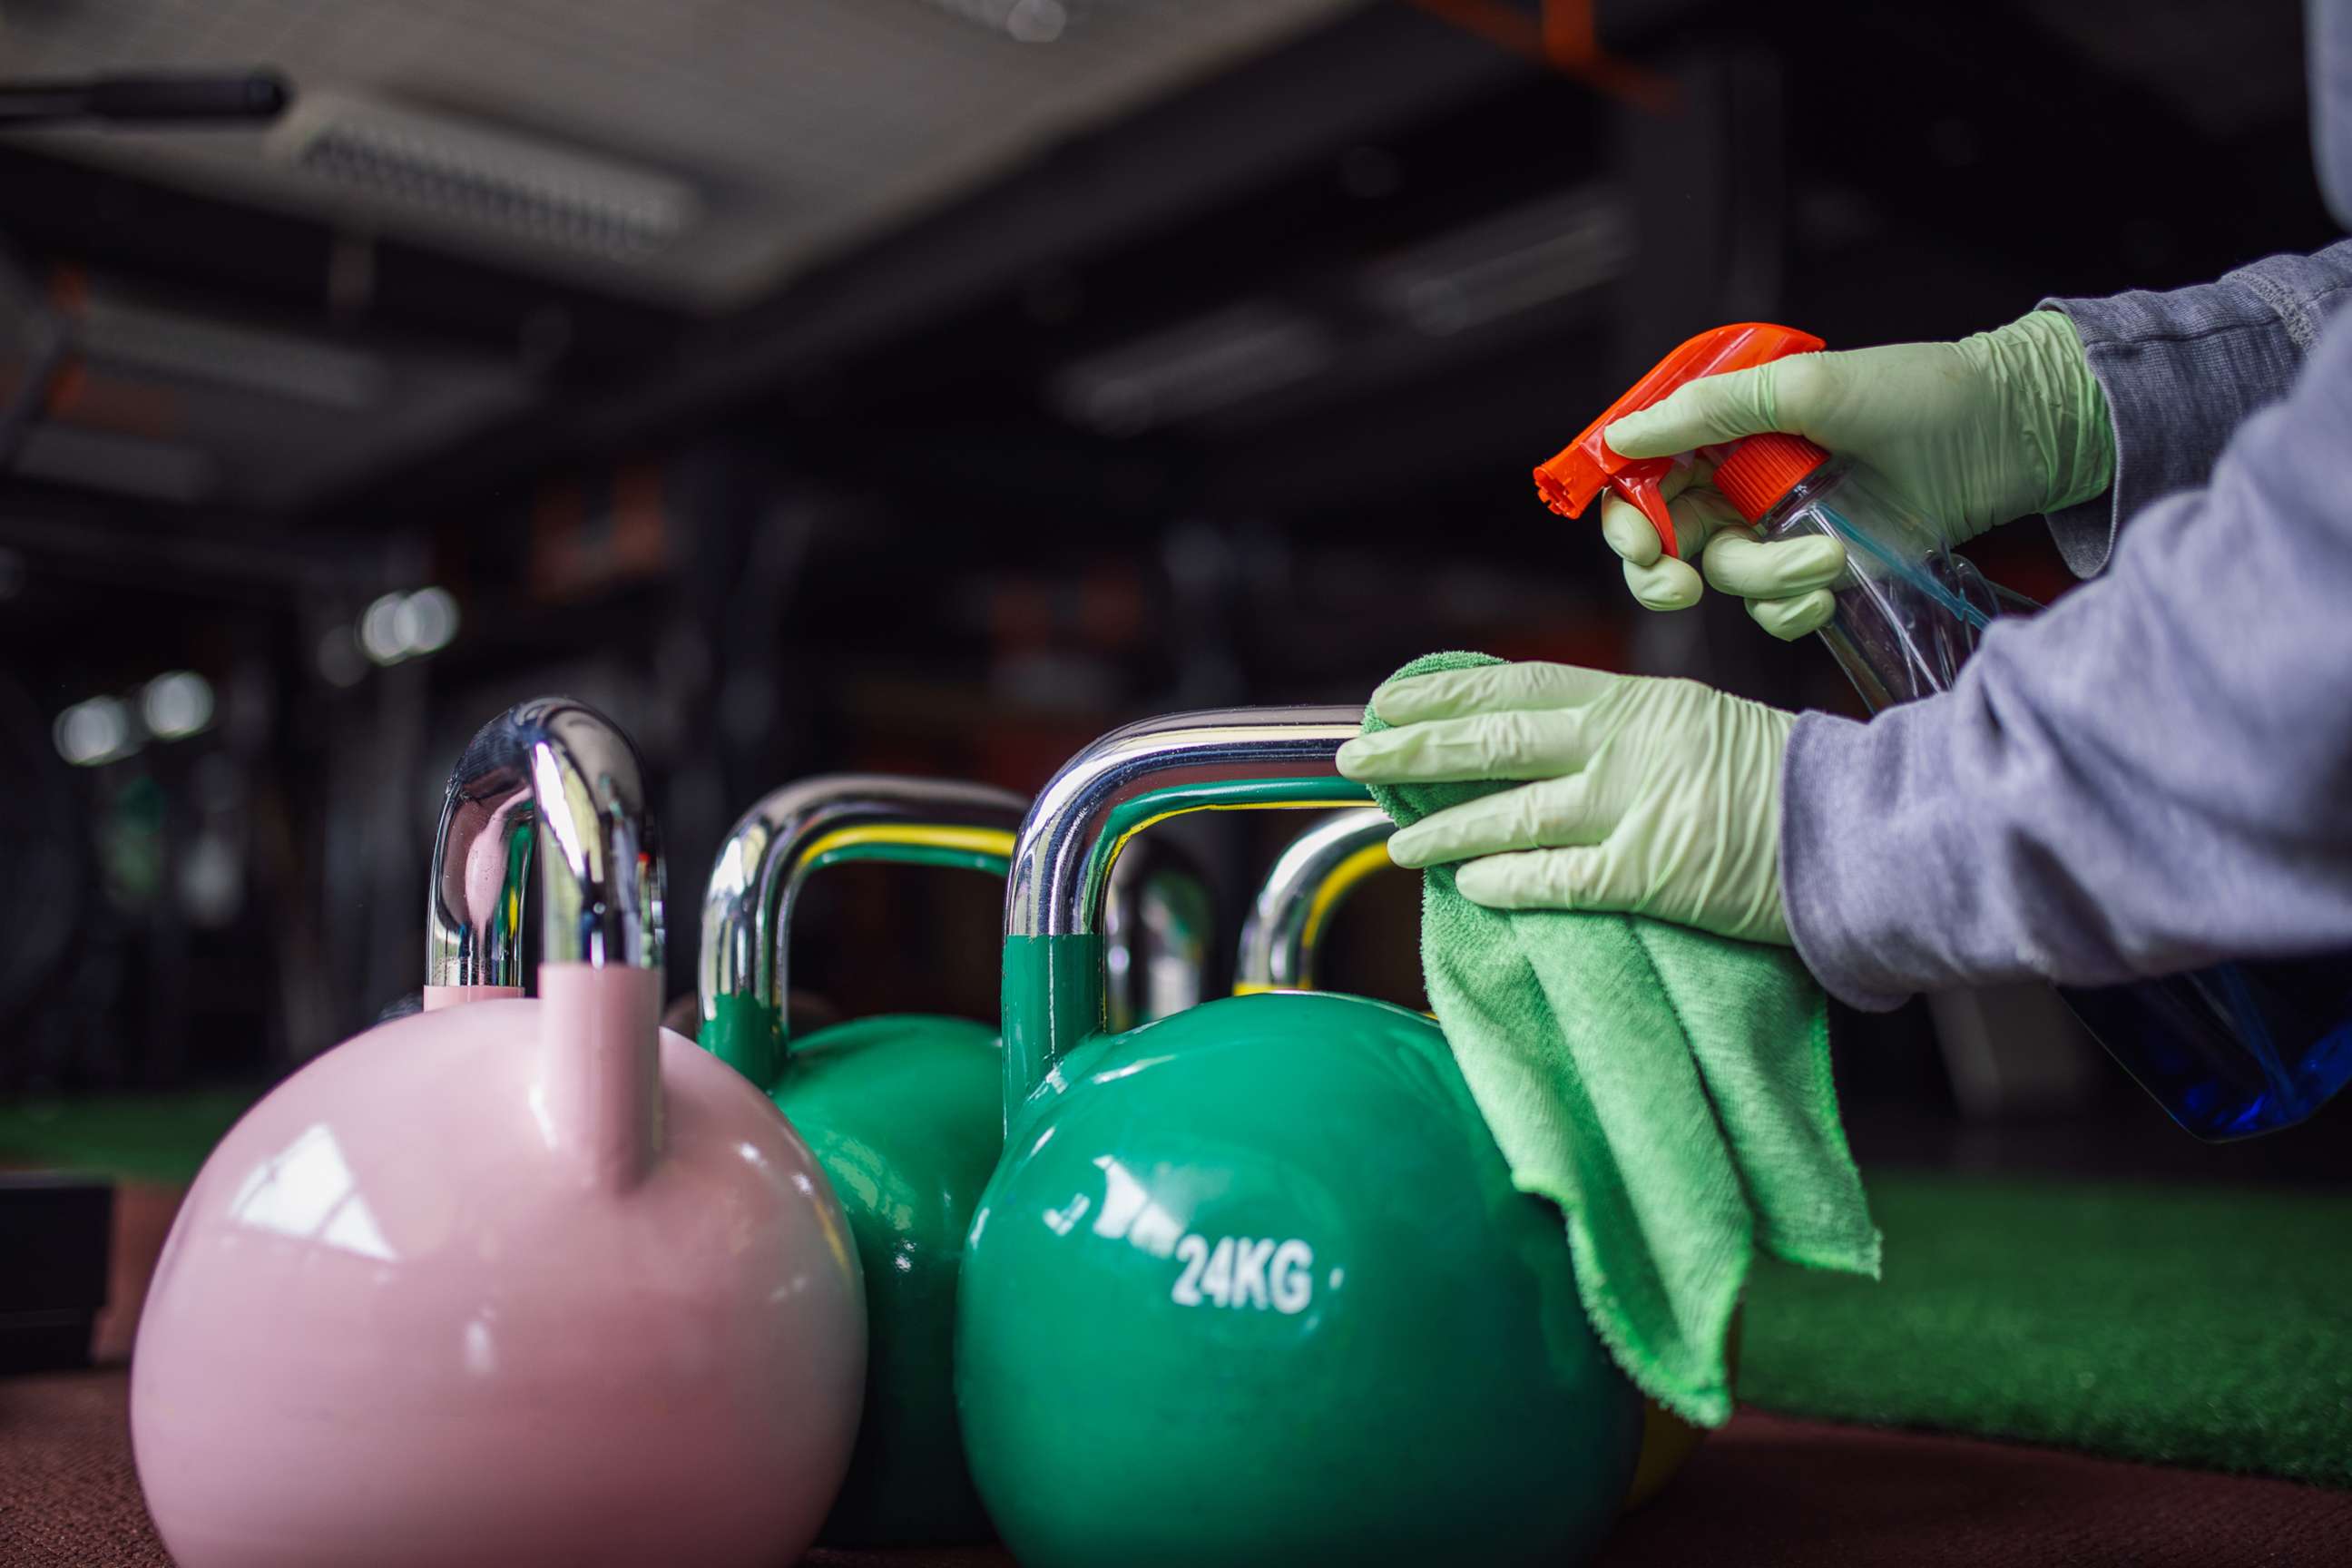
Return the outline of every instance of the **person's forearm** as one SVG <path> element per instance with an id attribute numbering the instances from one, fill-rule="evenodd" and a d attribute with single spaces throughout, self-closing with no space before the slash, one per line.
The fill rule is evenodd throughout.
<path id="1" fill-rule="evenodd" d="M 2111 412 L 2116 447 L 2115 482 L 2105 494 L 2050 515 L 2052 531 L 2071 569 L 2087 577 L 2105 567 L 2119 525 L 2163 496 L 2203 486 L 2231 435 L 2253 413 L 2284 396 L 2334 310 L 2352 295 L 2352 239 L 2307 256 L 2281 255 L 2253 263 L 2210 283 L 2163 292 L 2134 291 L 2106 298 L 2044 300 L 2042 304 L 2072 319 Z"/>
<path id="2" fill-rule="evenodd" d="M 2034 976 L 2092 984 L 2191 967 L 2226 956 L 2284 955 L 2352 944 L 2352 508 L 2345 505 L 2341 455 L 2352 449 L 2352 320 L 2329 334 L 2285 404 L 2253 418 L 2227 447 L 2209 489 L 2163 500 L 2135 521 L 2108 573 L 2030 623 L 1996 625 L 1950 693 L 1861 724 L 1809 714 L 1793 731 L 1784 768 L 1782 873 L 1789 924 L 1801 953 L 1833 992 L 1860 1005 L 1889 1005 L 1912 990 Z"/>

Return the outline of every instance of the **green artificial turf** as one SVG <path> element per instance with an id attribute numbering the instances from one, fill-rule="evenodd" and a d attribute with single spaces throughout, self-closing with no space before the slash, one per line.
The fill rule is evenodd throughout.
<path id="1" fill-rule="evenodd" d="M 180 1184 L 191 1182 L 206 1156 L 237 1118 L 260 1097 L 260 1089 L 247 1087 L 164 1096 L 84 1098 L 0 1101 L 0 1163 L 51 1165 L 126 1180 Z"/>
<path id="2" fill-rule="evenodd" d="M 1778 1267 L 1759 1268 L 1748 1297 L 1739 1392 L 1743 1401 L 1777 1411 L 2067 1446 L 2127 1458 L 2352 1486 L 2352 1199 L 2269 1189 L 2104 1185 L 1877 1174 L 1868 1187 L 1885 1240 L 1882 1283 Z"/>

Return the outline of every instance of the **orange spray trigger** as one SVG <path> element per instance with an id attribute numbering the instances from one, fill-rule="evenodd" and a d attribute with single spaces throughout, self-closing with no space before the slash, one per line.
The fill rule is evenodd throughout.
<path id="1" fill-rule="evenodd" d="M 1573 442 L 1533 471 L 1538 495 L 1556 513 L 1579 517 L 1604 488 L 1634 504 L 1656 527 L 1667 555 L 1678 554 L 1675 531 L 1660 486 L 1674 466 L 1673 457 L 1625 458 L 1610 447 L 1601 434 L 1613 421 L 1658 403 L 1683 385 L 1705 376 L 1751 368 L 1791 354 L 1816 352 L 1826 346 L 1821 338 L 1785 326 L 1751 322 L 1722 326 L 1691 338 L 1664 358 L 1603 412 Z"/>
<path id="2" fill-rule="evenodd" d="M 1663 492 L 1660 480 L 1646 474 L 1620 474 L 1612 487 L 1641 510 L 1657 531 L 1666 555 L 1678 557 L 1677 542 L 1670 510 Z"/>

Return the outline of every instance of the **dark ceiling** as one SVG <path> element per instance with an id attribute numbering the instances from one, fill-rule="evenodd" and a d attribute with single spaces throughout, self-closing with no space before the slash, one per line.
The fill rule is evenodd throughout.
<path id="1" fill-rule="evenodd" d="M 1012 153 L 934 177 L 859 244 L 821 247 L 737 301 L 692 300 L 437 223 L 362 222 L 350 204 L 232 188 L 160 131 L 107 148 L 21 136 L 0 146 L 0 227 L 26 279 L 15 319 L 46 307 L 68 323 L 84 363 L 20 454 L 0 542 L 36 554 L 130 549 L 184 583 L 210 558 L 227 579 L 383 574 L 384 554 L 467 518 L 519 517 L 538 475 L 735 427 L 796 476 L 875 499 L 903 537 L 952 563 L 1160 530 L 1187 513 L 1277 519 L 1287 535 L 1404 539 L 1434 514 L 1507 553 L 1526 530 L 1519 474 L 1654 343 L 1725 315 L 1772 311 L 1845 342 L 1962 331 L 2006 319 L 2044 294 L 2204 278 L 2249 254 L 2328 237 L 2308 172 L 2295 4 L 1935 4 L 1869 8 L 1623 2 L 1601 10 L 1609 50 L 1682 86 L 1679 111 L 1654 115 L 1454 25 L 1444 4 L 1301 5 L 1276 19 L 1183 22 L 1145 0 L 1071 9 L 1066 37 L 1026 46 L 940 0 L 887 0 L 933 73 L 963 64 L 1001 94 L 1067 46 L 1082 68 L 1164 30 L 1171 59 L 1122 65 L 1123 99 L 1098 87 Z M 842 47 L 873 74 L 853 108 L 831 87 L 827 116 L 916 114 L 931 88 L 847 22 Z M 46 24 L 92 60 L 112 8 L 58 5 Z M 667 68 L 709 58 L 712 39 L 693 28 L 641 42 Z M 656 135 L 632 147 L 620 114 L 598 120 L 598 152 L 663 167 Z M 378 97 L 399 97 L 398 49 L 359 72 Z M 114 67 L 169 40 L 122 23 Z M 417 101 L 447 76 L 417 66 Z"/>

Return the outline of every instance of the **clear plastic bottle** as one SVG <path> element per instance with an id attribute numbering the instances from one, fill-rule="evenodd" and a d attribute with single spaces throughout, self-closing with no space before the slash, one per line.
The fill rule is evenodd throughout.
<path id="1" fill-rule="evenodd" d="M 1713 482 L 1768 542 L 1819 532 L 1846 544 L 1847 572 L 1832 586 L 1837 612 L 1821 635 L 1872 712 L 1948 689 L 1994 616 L 2039 607 L 1988 582 L 1876 471 L 1793 436 L 1764 433 L 1721 448 Z M 2239 962 L 2108 987 L 2058 987 L 2070 1007 L 2106 1049 L 2185 1130 L 2208 1140 L 2236 1140 L 2305 1120 L 2352 1080 L 2352 952 L 2294 960 Z M 1605 487 L 1642 507 L 1674 550 L 1672 523 L 1659 489 L 1668 459 L 1625 459 L 1608 448 L 1600 432 L 1622 415 L 1652 405 L 1687 381 L 1822 348 L 1821 341 L 1785 328 L 1750 322 L 1700 334 L 1659 363 L 1570 447 L 1536 471 L 1539 494 L 1559 511 L 1576 516 Z"/>
<path id="2" fill-rule="evenodd" d="M 2194 972 L 2101 988 L 2058 987 L 2073 1012 L 2181 1126 L 2203 1138 L 2224 1141 L 2272 1131 L 2305 1119 L 2352 1079 L 2352 954 L 2302 961 L 2230 963 Z M 1744 513 L 1754 500 L 1767 502 L 1754 516 L 1759 537 L 1773 541 L 1822 532 L 1846 543 L 1849 570 L 1832 587 L 1838 612 L 1821 636 L 1872 711 L 1948 689 L 1985 626 L 2002 610 L 2036 607 L 1992 585 L 1969 562 L 1951 552 L 1885 479 L 1865 466 L 1832 457 L 1790 483 L 1776 500 L 1748 487 L 1751 440 L 1717 469 L 1717 483 Z M 1781 474 L 1777 461 L 1764 477 L 1769 485 Z"/>
<path id="3" fill-rule="evenodd" d="M 1931 524 L 1916 514 L 1885 479 L 1866 466 L 1836 457 L 1808 463 L 1777 495 L 1754 488 L 1754 437 L 1719 467 L 1717 483 L 1738 506 L 1745 497 L 1760 502 L 1754 522 L 1759 537 L 1771 542 L 1821 533 L 1838 538 L 1847 548 L 1848 571 L 1833 587 L 1837 615 L 1820 635 L 1872 711 L 1947 689 L 1975 647 L 1976 635 L 2001 610 L 2005 597 L 2020 607 L 2033 607 L 1995 588 L 1969 562 L 1948 550 Z"/>

